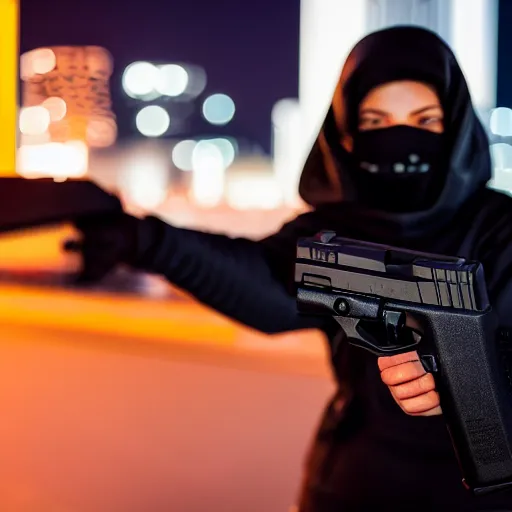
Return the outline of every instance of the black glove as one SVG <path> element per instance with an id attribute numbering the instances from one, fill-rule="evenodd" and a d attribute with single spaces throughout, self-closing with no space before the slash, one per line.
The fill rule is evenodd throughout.
<path id="1" fill-rule="evenodd" d="M 122 213 L 109 216 L 90 216 L 74 221 L 75 228 L 81 233 L 81 240 L 68 240 L 64 245 L 64 250 L 68 252 L 79 252 L 82 256 L 82 269 L 76 278 L 75 284 L 85 285 L 94 283 L 102 279 L 120 264 L 135 265 L 139 254 L 139 225 L 145 221 L 126 214 Z"/>

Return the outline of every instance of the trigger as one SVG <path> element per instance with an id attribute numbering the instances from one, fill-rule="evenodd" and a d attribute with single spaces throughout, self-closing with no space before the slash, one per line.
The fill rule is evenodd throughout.
<path id="1" fill-rule="evenodd" d="M 383 316 L 384 323 L 386 327 L 386 330 L 388 342 L 389 345 L 397 345 L 404 327 L 406 323 L 406 316 L 404 312 L 389 311 L 385 310 Z"/>

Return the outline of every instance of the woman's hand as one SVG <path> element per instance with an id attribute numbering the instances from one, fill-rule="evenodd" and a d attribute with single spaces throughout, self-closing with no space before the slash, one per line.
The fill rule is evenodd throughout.
<path id="1" fill-rule="evenodd" d="M 82 269 L 76 280 L 76 284 L 93 284 L 101 280 L 117 266 L 124 263 L 130 263 L 131 258 L 135 258 L 137 249 L 137 226 L 140 221 L 136 218 L 123 213 L 110 216 L 91 216 L 75 221 L 75 227 L 78 231 L 81 239 L 67 241 L 64 247 L 65 251 L 78 253 L 83 257 Z"/>
<path id="2" fill-rule="evenodd" d="M 439 396 L 435 389 L 435 384 L 433 376 L 425 371 L 419 358 L 417 352 L 410 352 L 394 356 L 378 358 L 378 363 L 381 374 L 382 381 L 388 386 L 394 399 L 405 413 L 412 416 L 432 416 L 442 414 L 440 403 Z"/>

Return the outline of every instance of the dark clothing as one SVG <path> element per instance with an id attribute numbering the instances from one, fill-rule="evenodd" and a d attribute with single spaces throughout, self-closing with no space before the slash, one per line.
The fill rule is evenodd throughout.
<path id="1" fill-rule="evenodd" d="M 503 326 L 512 324 L 512 199 L 484 188 L 491 175 L 490 155 L 486 135 L 474 111 L 463 75 L 450 49 L 433 33 L 417 28 L 395 28 L 372 34 L 358 43 L 348 58 L 324 124 L 306 163 L 300 183 L 300 194 L 315 209 L 286 224 L 278 233 L 258 242 L 176 228 L 150 217 L 139 222 L 131 219 L 109 225 L 103 220 L 83 228 L 85 268 L 90 276 L 103 276 L 118 260 L 167 277 L 171 282 L 191 293 L 200 301 L 235 320 L 266 333 L 276 333 L 312 327 L 324 330 L 331 345 L 338 331 L 333 319 L 299 317 L 292 288 L 297 239 L 329 228 L 341 236 L 411 249 L 479 260 L 485 269 L 490 300 Z M 344 344 L 331 359 L 340 391 L 327 408 L 309 455 L 301 500 L 301 512 L 340 512 L 378 510 L 472 511 L 486 509 L 512 509 L 512 492 L 476 498 L 464 489 L 443 417 L 410 417 L 401 410 L 381 380 L 376 358 L 362 350 Z M 447 149 L 440 166 L 443 186 L 437 202 L 427 210 L 402 213 L 378 210 L 359 201 L 352 159 L 339 142 L 350 130 L 350 120 L 364 94 L 378 84 L 397 79 L 423 80 L 435 86 L 444 109 Z M 110 252 L 101 248 L 110 243 Z"/>
<path id="2" fill-rule="evenodd" d="M 359 349 L 347 347 L 333 363 L 341 394 L 328 407 L 309 455 L 302 499 L 304 512 L 316 512 L 382 509 L 397 510 L 401 503 L 405 510 L 478 510 L 477 506 L 512 507 L 512 493 L 506 493 L 475 499 L 462 486 L 460 473 L 442 417 L 409 417 L 395 404 L 387 387 L 382 383 L 375 357 Z M 321 229 L 333 229 L 343 236 L 361 239 L 361 234 L 351 226 L 350 216 L 343 222 L 339 212 L 330 219 L 329 212 L 321 207 L 316 211 L 302 215 L 285 226 L 279 233 L 260 242 L 225 237 L 176 228 L 154 219 L 144 221 L 146 228 L 159 230 L 155 245 L 145 250 L 144 261 L 138 265 L 162 274 L 206 304 L 240 322 L 267 333 L 276 333 L 308 327 L 321 327 L 332 337 L 333 331 L 331 323 L 321 326 L 314 323 L 319 321 L 297 316 L 291 285 L 297 237 L 313 235 Z M 479 194 L 450 222 L 425 239 L 404 239 L 401 245 L 409 248 L 477 259 L 482 262 L 486 273 L 490 297 L 503 325 L 511 322 L 512 292 L 512 200 L 502 194 L 486 190 Z M 349 403 L 348 408 L 339 406 L 346 393 Z M 378 236 L 368 241 L 383 242 Z"/>
<path id="3" fill-rule="evenodd" d="M 297 239 L 329 228 L 341 236 L 428 252 L 470 258 L 482 262 L 486 275 L 490 299 L 502 325 L 512 322 L 512 199 L 484 188 L 491 175 L 489 148 L 485 133 L 473 109 L 464 77 L 451 51 L 436 35 L 418 28 L 395 28 L 372 34 L 358 43 L 348 58 L 323 127 L 306 163 L 300 186 L 301 196 L 315 209 L 287 224 L 276 234 L 260 242 L 255 242 L 175 228 L 149 217 L 140 224 L 138 267 L 165 275 L 172 282 L 193 294 L 198 300 L 237 321 L 266 333 L 276 333 L 311 327 L 322 328 L 331 344 L 337 332 L 334 321 L 299 317 L 293 291 L 293 275 Z M 301 499 L 301 512 L 392 510 L 472 511 L 481 508 L 512 508 L 512 492 L 476 498 L 463 488 L 460 474 L 443 417 L 410 417 L 401 410 L 381 380 L 376 358 L 362 350 L 346 345 L 331 358 L 340 391 L 327 408 L 309 455 Z M 350 132 L 350 116 L 366 92 L 380 83 L 398 79 L 421 79 L 435 86 L 444 109 L 447 149 L 442 167 L 444 185 L 438 201 L 428 210 L 409 213 L 392 213 L 377 210 L 359 202 L 350 156 L 340 145 L 341 135 Z"/>

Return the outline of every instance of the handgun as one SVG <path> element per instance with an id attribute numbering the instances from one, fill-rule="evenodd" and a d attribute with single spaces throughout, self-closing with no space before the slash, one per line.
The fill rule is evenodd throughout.
<path id="1" fill-rule="evenodd" d="M 122 213 L 122 204 L 118 197 L 104 190 L 91 181 L 83 180 L 67 180 L 63 182 L 57 182 L 50 178 L 28 179 L 20 177 L 1 177 L 0 182 L 0 233 L 47 225 L 69 222 L 93 215 L 104 216 Z"/>
<path id="2" fill-rule="evenodd" d="M 512 388 L 507 378 L 497 338 L 499 330 L 497 316 L 490 306 L 482 264 L 476 261 L 419 252 L 339 237 L 333 231 L 324 231 L 313 237 L 300 239 L 297 244 L 295 278 L 298 312 L 307 315 L 331 315 L 340 326 L 348 343 L 369 351 L 380 358 L 416 350 L 426 371 L 433 374 L 443 413 L 462 475 L 462 481 L 466 489 L 476 494 L 485 494 L 512 487 Z M 420 329 L 412 329 L 406 325 L 408 314 L 419 323 Z"/>

